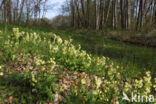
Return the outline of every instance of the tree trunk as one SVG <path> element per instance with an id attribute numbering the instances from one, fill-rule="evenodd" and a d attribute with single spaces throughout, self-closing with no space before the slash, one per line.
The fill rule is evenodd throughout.
<path id="1" fill-rule="evenodd" d="M 90 0 L 87 0 L 87 27 L 90 27 Z"/>
<path id="2" fill-rule="evenodd" d="M 147 0 L 143 0 L 142 15 L 141 18 L 142 16 L 141 27 L 141 31 L 143 27 L 145 22 L 145 14 L 146 8 Z"/>
<path id="3" fill-rule="evenodd" d="M 74 27 L 75 27 L 75 13 L 74 2 L 75 1 L 71 0 L 71 9 L 72 17 L 71 26 Z"/>
<path id="4" fill-rule="evenodd" d="M 16 16 L 17 12 L 16 14 L 16 8 L 14 8 L 13 11 L 13 21 L 14 25 L 16 21 Z"/>
<path id="5" fill-rule="evenodd" d="M 95 28 L 96 30 L 97 28 L 97 5 L 96 0 L 94 0 L 94 15 L 95 15 L 94 20 L 95 24 L 94 22 Z"/>
<path id="6" fill-rule="evenodd" d="M 138 14 L 137 23 L 136 29 L 139 30 L 140 30 L 141 24 L 140 26 L 142 19 L 142 9 L 143 5 L 142 7 L 143 3 L 143 0 L 140 0 L 139 5 L 139 10 Z"/>
<path id="7" fill-rule="evenodd" d="M 118 1 L 114 0 L 112 2 L 112 28 L 115 29 L 117 28 L 117 13 L 116 6 L 117 2 Z"/>
<path id="8" fill-rule="evenodd" d="M 124 18 L 123 11 L 123 0 L 120 0 L 120 8 L 121 18 L 120 16 L 121 20 L 121 27 L 123 30 L 124 26 L 124 20 L 123 16 Z"/>
<path id="9" fill-rule="evenodd" d="M 154 20 L 155 22 L 154 23 L 156 24 L 156 2 L 155 0 L 154 7 L 154 12 L 155 16 L 154 14 Z"/>
<path id="10" fill-rule="evenodd" d="M 4 0 L 1 2 L 0 9 L 1 10 L 3 5 L 8 1 Z"/>
<path id="11" fill-rule="evenodd" d="M 27 14 L 26 12 L 27 16 L 26 14 L 27 19 L 26 17 L 26 23 L 29 24 L 30 14 L 30 0 L 27 0 L 26 3 Z"/>
<path id="12" fill-rule="evenodd" d="M 7 23 L 7 3 L 6 2 L 8 1 L 5 0 L 4 5 L 3 3 L 4 7 L 4 18 L 3 16 L 4 20 L 4 23 Z"/>
<path id="13" fill-rule="evenodd" d="M 111 5 L 112 0 L 109 0 L 109 2 L 107 12 L 106 17 L 105 24 L 106 26 L 106 22 L 107 23 L 110 11 Z"/>
<path id="14" fill-rule="evenodd" d="M 142 30 L 144 23 L 145 14 L 146 0 L 140 0 L 139 11 L 137 22 L 137 30 Z"/>
<path id="15" fill-rule="evenodd" d="M 11 24 L 12 23 L 12 19 L 11 6 L 11 0 L 8 0 L 7 3 L 7 14 L 8 20 L 8 24 Z"/>
<path id="16" fill-rule="evenodd" d="M 99 30 L 99 26 L 100 18 L 100 11 L 98 7 L 99 7 L 99 2 L 96 2 L 96 30 Z"/>
<path id="17" fill-rule="evenodd" d="M 100 0 L 100 20 L 99 29 L 102 29 L 103 28 L 103 24 L 104 14 L 104 0 Z"/>
<path id="18" fill-rule="evenodd" d="M 81 0 L 82 13 L 82 17 L 84 21 L 83 22 L 83 27 L 86 27 L 86 20 L 85 13 L 84 4 L 84 0 Z"/>
<path id="19" fill-rule="evenodd" d="M 130 5 L 129 0 L 126 0 L 126 8 L 127 6 L 126 13 L 127 11 L 126 16 L 126 29 L 130 29 L 130 19 L 131 21 L 130 14 Z"/>
<path id="20" fill-rule="evenodd" d="M 25 0 L 22 0 L 21 7 L 20 8 L 20 12 L 18 20 L 19 24 L 20 24 L 23 11 L 23 7 L 24 7 Z"/>
<path id="21" fill-rule="evenodd" d="M 80 23 L 81 21 L 79 9 L 79 4 L 78 0 L 75 0 L 75 4 L 77 13 L 77 20 L 78 28 L 80 28 Z"/>
<path id="22" fill-rule="evenodd" d="M 150 24 L 152 24 L 154 15 L 154 0 L 151 1 L 150 10 L 151 10 L 150 15 Z"/>

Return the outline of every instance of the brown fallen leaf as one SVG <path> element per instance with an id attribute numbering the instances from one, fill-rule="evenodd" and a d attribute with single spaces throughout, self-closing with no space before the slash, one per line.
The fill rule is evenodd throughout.
<path id="1" fill-rule="evenodd" d="M 14 97 L 12 96 L 11 95 L 8 99 L 8 102 L 11 103 L 13 101 Z"/>

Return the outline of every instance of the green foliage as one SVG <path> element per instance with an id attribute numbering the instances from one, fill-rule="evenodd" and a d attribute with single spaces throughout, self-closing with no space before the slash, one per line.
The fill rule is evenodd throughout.
<path id="1" fill-rule="evenodd" d="M 73 45 L 73 41 L 70 37 L 68 40 L 63 40 L 57 35 L 53 33 L 48 33 L 42 32 L 38 33 L 34 32 L 20 31 L 19 28 L 13 28 L 12 32 L 5 33 L 1 30 L 0 37 L 1 44 L 0 52 L 3 52 L 0 56 L 3 60 L 0 63 L 0 83 L 0 92 L 4 90 L 3 94 L 0 97 L 0 102 L 4 103 L 7 99 L 7 103 L 21 103 L 25 104 L 29 103 L 32 104 L 37 103 L 60 102 L 72 104 L 83 102 L 84 104 L 88 103 L 92 104 L 99 103 L 113 103 L 117 104 L 122 100 L 122 96 L 123 91 L 127 93 L 133 92 L 143 94 L 155 94 L 156 79 L 152 78 L 150 72 L 146 72 L 146 74 L 136 78 L 127 76 L 122 74 L 123 66 L 117 64 L 109 58 L 104 56 L 98 57 L 93 56 L 92 54 L 88 54 L 86 51 L 82 50 L 80 45 L 76 46 Z M 84 37 L 80 35 L 81 39 Z M 111 44 L 114 45 L 113 41 Z M 107 47 L 109 45 L 106 43 Z M 129 69 L 125 69 L 126 71 Z M 75 73 L 74 75 L 71 73 Z"/>
<path id="2" fill-rule="evenodd" d="M 9 92 L 5 92 L 4 95 L 2 93 L 4 99 L 8 98 L 8 97 L 12 96 L 15 98 L 9 103 L 16 103 L 31 104 L 44 102 L 51 101 L 54 99 L 54 89 L 56 78 L 53 76 L 45 76 L 40 74 L 35 76 L 36 80 L 34 83 L 33 74 L 29 73 L 25 73 L 21 75 L 22 74 L 16 73 L 5 73 L 4 76 L 0 76 L 0 80 L 1 82 L 0 86 L 5 86 Z M 5 89 L 4 89 L 0 88 L 0 90 L 7 90 Z"/>

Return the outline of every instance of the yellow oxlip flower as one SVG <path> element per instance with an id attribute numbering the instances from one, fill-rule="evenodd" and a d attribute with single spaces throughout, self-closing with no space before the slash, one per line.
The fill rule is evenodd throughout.
<path id="1" fill-rule="evenodd" d="M 150 76 L 150 71 L 147 71 L 146 74 L 148 76 Z"/>
<path id="2" fill-rule="evenodd" d="M 93 95 L 98 95 L 99 90 L 98 92 L 98 90 L 94 90 L 92 91 Z"/>
<path id="3" fill-rule="evenodd" d="M 146 82 L 150 82 L 151 81 L 151 77 L 144 77 L 144 79 Z"/>
<path id="4" fill-rule="evenodd" d="M 86 84 L 86 80 L 84 78 L 82 79 L 81 80 L 81 84 Z"/>
<path id="5" fill-rule="evenodd" d="M 78 48 L 79 51 L 81 49 L 81 45 L 79 43 Z"/>
<path id="6" fill-rule="evenodd" d="M 119 101 L 115 101 L 117 102 L 114 104 L 120 104 Z"/>
<path id="7" fill-rule="evenodd" d="M 0 72 L 0 76 L 3 76 L 3 72 Z"/>
<path id="8" fill-rule="evenodd" d="M 49 45 L 50 51 L 52 48 L 52 44 Z"/>
<path id="9" fill-rule="evenodd" d="M 24 31 L 21 32 L 24 36 L 25 32 Z"/>
<path id="10" fill-rule="evenodd" d="M 131 88 L 132 87 L 127 81 L 125 84 L 125 90 L 124 88 L 125 92 L 128 92 Z"/>
<path id="11" fill-rule="evenodd" d="M 100 87 L 102 82 L 101 78 L 97 78 L 97 76 L 93 77 L 95 78 L 95 82 L 97 86 L 98 89 Z"/>
<path id="12" fill-rule="evenodd" d="M 64 42 L 64 45 L 68 45 L 69 43 L 66 39 Z"/>
<path id="13" fill-rule="evenodd" d="M 156 83 L 156 78 L 154 78 L 154 82 Z"/>
<path id="14" fill-rule="evenodd" d="M 45 69 L 45 67 L 41 67 L 41 70 L 44 71 Z"/>
<path id="15" fill-rule="evenodd" d="M 67 85 L 63 84 L 62 87 L 63 85 L 63 90 L 66 90 L 67 89 Z"/>
<path id="16" fill-rule="evenodd" d="M 32 81 L 36 83 L 37 83 L 37 80 L 33 77 L 32 76 Z"/>
<path id="17" fill-rule="evenodd" d="M 15 33 L 19 32 L 19 28 L 13 28 L 13 32 Z"/>
<path id="18" fill-rule="evenodd" d="M 135 86 L 138 88 L 142 88 L 143 86 L 143 80 L 142 79 L 140 80 L 135 80 Z"/>
<path id="19" fill-rule="evenodd" d="M 55 63 L 54 59 L 50 58 L 49 64 L 50 62 L 51 66 L 52 70 L 55 66 L 56 62 Z"/>
<path id="20" fill-rule="evenodd" d="M 70 42 L 74 41 L 70 38 L 69 41 Z"/>
<path id="21" fill-rule="evenodd" d="M 15 55 L 12 55 L 12 59 L 15 60 Z"/>
<path id="22" fill-rule="evenodd" d="M 153 85 L 153 86 L 156 92 L 156 85 Z"/>
<path id="23" fill-rule="evenodd" d="M 145 94 L 149 94 L 151 91 L 151 89 L 150 88 L 146 88 L 145 90 Z"/>
<path id="24" fill-rule="evenodd" d="M 37 83 L 37 79 L 36 81 L 35 76 L 36 75 L 32 74 L 32 82 Z"/>
<path id="25" fill-rule="evenodd" d="M 57 40 L 59 44 L 63 44 L 61 43 L 63 42 L 61 38 L 58 38 Z"/>
<path id="26" fill-rule="evenodd" d="M 62 52 L 63 50 L 63 54 L 66 54 L 68 52 L 66 50 L 68 49 L 65 47 L 64 46 Z"/>
<path id="27" fill-rule="evenodd" d="M 58 50 L 58 46 L 57 46 L 53 48 L 53 52 L 55 53 L 58 52 L 59 48 Z"/>

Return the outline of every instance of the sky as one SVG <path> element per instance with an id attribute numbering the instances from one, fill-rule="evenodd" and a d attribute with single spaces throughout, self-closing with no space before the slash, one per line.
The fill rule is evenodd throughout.
<path id="1" fill-rule="evenodd" d="M 60 14 L 61 14 L 61 5 L 66 1 L 64 0 L 49 0 L 47 3 L 48 7 L 51 6 L 50 8 L 52 9 L 48 9 L 45 17 L 46 17 L 50 19 L 51 19 Z"/>

